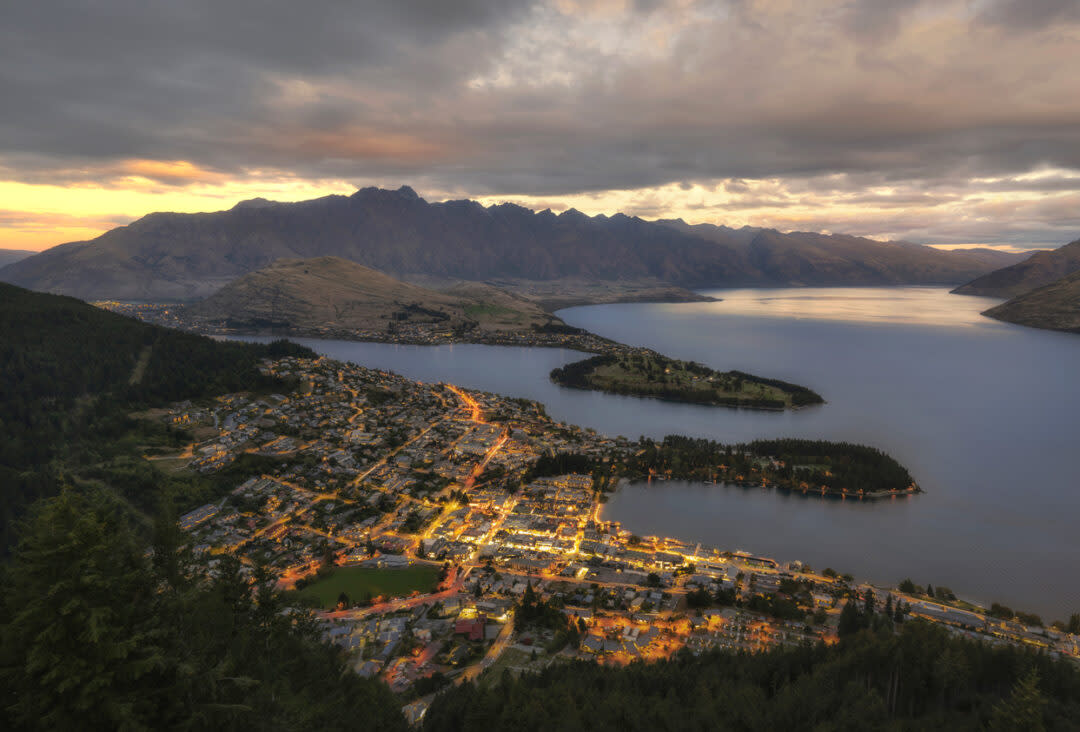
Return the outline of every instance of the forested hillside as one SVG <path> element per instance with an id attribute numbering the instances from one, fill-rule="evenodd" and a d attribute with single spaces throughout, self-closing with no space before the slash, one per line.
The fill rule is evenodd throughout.
<path id="1" fill-rule="evenodd" d="M 19 543 L 8 561 L 0 562 L 0 729 L 185 729 L 189 730 L 406 729 L 397 702 L 385 685 L 349 674 L 342 652 L 323 643 L 308 617 L 289 615 L 258 567 L 250 584 L 247 569 L 226 556 L 208 578 L 204 566 L 182 551 L 173 506 L 206 501 L 236 483 L 237 475 L 227 469 L 212 477 L 164 475 L 140 455 L 147 444 L 176 444 L 189 436 L 134 416 L 133 411 L 180 399 L 194 399 L 241 390 L 290 388 L 290 384 L 262 376 L 257 367 L 263 356 L 311 353 L 288 342 L 261 346 L 226 343 L 149 325 L 91 307 L 79 301 L 0 285 L 0 480 L 5 555 L 18 532 Z"/>
<path id="2" fill-rule="evenodd" d="M 611 669 L 592 663 L 553 666 L 539 674 L 512 678 L 508 673 L 496 684 L 468 685 L 437 698 L 425 717 L 424 732 L 471 730 L 528 732 L 553 730 L 603 732 L 659 732 L 669 730 L 801 730 L 998 731 L 1076 730 L 1080 714 L 1080 672 L 1068 662 L 1009 647 L 997 648 L 952 637 L 945 629 L 910 620 L 896 636 L 890 631 L 863 631 L 835 645 L 773 651 L 755 656 L 712 651 L 696 657 L 684 651 L 670 661 Z"/>
<path id="3" fill-rule="evenodd" d="M 162 514 L 153 536 L 153 559 L 147 558 L 147 537 L 134 533 L 117 505 L 118 499 L 106 490 L 68 488 L 59 496 L 38 502 L 11 563 L 0 570 L 0 728 L 7 730 L 390 730 L 406 730 L 399 704 L 384 684 L 352 674 L 341 651 L 322 642 L 309 616 L 288 613 L 268 576 L 256 568 L 252 585 L 236 559 L 224 556 L 210 579 L 178 546 L 180 535 L 174 519 Z"/>
<path id="4" fill-rule="evenodd" d="M 286 385 L 263 376 L 256 366 L 267 355 L 310 352 L 293 344 L 253 345 L 223 342 L 147 324 L 96 308 L 73 298 L 47 295 L 0 283 L 0 551 L 1 555 L 11 546 L 13 523 L 35 499 L 57 493 L 61 484 L 91 473 L 98 479 L 114 459 L 131 454 L 135 435 L 144 444 L 181 438 L 162 427 L 131 419 L 134 410 L 184 399 L 193 399 L 241 390 L 282 388 Z M 143 496 L 141 508 L 153 510 L 153 496 Z"/>

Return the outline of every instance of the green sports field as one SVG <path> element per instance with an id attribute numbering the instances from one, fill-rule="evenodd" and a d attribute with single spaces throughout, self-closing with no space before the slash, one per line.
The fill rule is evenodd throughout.
<path id="1" fill-rule="evenodd" d="M 315 598 L 323 608 L 330 608 L 337 604 L 340 593 L 345 592 L 353 603 L 369 597 L 373 598 L 381 595 L 386 597 L 407 596 L 413 591 L 430 592 L 437 583 L 438 567 L 417 564 L 406 568 L 393 568 L 383 569 L 367 567 L 346 567 L 336 569 L 332 574 L 309 585 L 298 592 L 301 596 Z"/>

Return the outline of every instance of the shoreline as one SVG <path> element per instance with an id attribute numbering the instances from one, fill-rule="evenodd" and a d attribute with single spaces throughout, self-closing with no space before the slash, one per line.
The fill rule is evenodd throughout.
<path id="1" fill-rule="evenodd" d="M 433 324 L 398 325 L 394 331 L 344 328 L 334 326 L 294 327 L 283 324 L 268 324 L 264 327 L 252 326 L 231 327 L 226 322 L 187 318 L 182 306 L 156 305 L 127 305 L 117 302 L 101 302 L 96 306 L 152 323 L 212 337 L 304 338 L 421 346 L 468 345 L 551 348 L 559 348 L 597 356 L 631 357 L 638 356 L 673 363 L 679 362 L 652 349 L 627 345 L 572 326 L 558 326 L 547 330 L 537 329 L 530 331 L 481 331 L 477 327 L 461 333 Z M 809 403 L 774 405 L 758 403 L 726 403 L 721 401 L 686 399 L 631 392 L 625 394 L 597 387 L 569 384 L 554 377 L 554 371 L 548 378 L 559 386 L 615 395 L 657 399 L 673 403 L 689 404 L 711 408 L 742 409 L 779 413 L 825 404 L 826 400 L 809 388 L 756 375 L 730 371 L 758 383 L 779 387 L 790 398 L 800 391 L 810 392 L 817 400 Z M 563 368 L 583 363 L 586 359 L 566 363 Z M 726 373 L 705 367 L 717 374 Z"/>

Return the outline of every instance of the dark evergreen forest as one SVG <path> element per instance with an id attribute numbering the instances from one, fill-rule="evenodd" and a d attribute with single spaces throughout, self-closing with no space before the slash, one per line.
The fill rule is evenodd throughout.
<path id="1" fill-rule="evenodd" d="M 35 499 L 56 494 L 63 483 L 89 477 L 100 480 L 115 467 L 121 474 L 119 482 L 154 482 L 154 473 L 144 461 L 129 459 L 135 445 L 175 445 L 187 438 L 183 433 L 131 417 L 134 411 L 186 399 L 196 399 L 243 390 L 290 389 L 289 385 L 259 373 L 258 362 L 267 356 L 314 355 L 307 349 L 284 341 L 266 345 L 225 342 L 152 325 L 96 308 L 74 298 L 43 294 L 0 283 L 0 486 L 0 555 L 9 550 L 14 540 L 13 525 Z M 156 498 L 142 485 L 137 507 L 152 512 Z M 176 487 L 168 479 L 160 481 L 162 493 Z M 173 489 L 171 499 L 186 498 Z M 207 493 L 205 484 L 195 492 Z"/>

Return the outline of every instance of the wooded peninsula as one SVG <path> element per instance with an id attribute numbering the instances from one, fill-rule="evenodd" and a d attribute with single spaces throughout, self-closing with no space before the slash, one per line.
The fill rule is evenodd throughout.
<path id="1" fill-rule="evenodd" d="M 635 352 L 623 354 L 603 354 L 555 369 L 549 375 L 556 384 L 573 388 L 591 389 L 618 394 L 657 398 L 705 405 L 765 409 L 785 409 L 825 403 L 821 396 L 808 388 L 779 380 L 763 378 L 739 371 L 719 372 L 699 363 L 672 359 L 653 352 Z"/>

